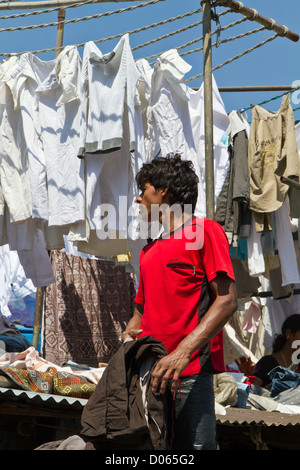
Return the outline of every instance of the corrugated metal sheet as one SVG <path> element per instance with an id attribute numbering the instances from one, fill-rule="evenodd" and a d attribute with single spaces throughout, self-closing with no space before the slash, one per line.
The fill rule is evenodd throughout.
<path id="1" fill-rule="evenodd" d="M 217 415 L 217 423 L 227 425 L 241 425 L 245 426 L 249 425 L 266 426 L 300 426 L 300 415 L 294 414 L 282 413 L 275 411 L 265 411 L 249 409 L 231 408 L 226 408 L 226 415 Z"/>
<path id="2" fill-rule="evenodd" d="M 9 402 L 18 404 L 23 403 L 42 408 L 64 411 L 81 411 L 88 400 L 71 397 L 31 392 L 18 389 L 0 387 L 0 406 Z M 226 408 L 226 415 L 217 415 L 217 423 L 222 425 L 243 426 L 257 425 L 258 426 L 300 426 L 300 415 L 294 414 L 282 413 L 274 411 L 264 411 L 251 409 L 231 408 Z"/>
<path id="3" fill-rule="evenodd" d="M 33 406 L 44 407 L 59 410 L 69 411 L 82 410 L 88 400 L 71 397 L 48 394 L 39 393 L 21 390 L 20 389 L 4 388 L 0 388 L 0 408 L 1 406 L 1 402 L 6 402 L 27 403 Z"/>

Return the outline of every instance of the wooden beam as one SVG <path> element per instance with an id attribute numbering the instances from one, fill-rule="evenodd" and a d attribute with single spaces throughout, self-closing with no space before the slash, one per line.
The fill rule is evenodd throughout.
<path id="1" fill-rule="evenodd" d="M 273 19 L 265 17 L 259 14 L 255 9 L 251 9 L 244 6 L 241 2 L 233 0 L 218 0 L 218 3 L 223 6 L 230 8 L 233 12 L 242 14 L 250 20 L 258 23 L 266 27 L 267 29 L 275 31 L 279 36 L 285 37 L 295 42 L 299 42 L 299 35 L 291 31 L 285 26 L 280 25 L 276 23 Z"/>
<path id="2" fill-rule="evenodd" d="M 65 0 L 41 0 L 43 1 L 19 2 L 0 2 L 0 10 L 16 10 L 31 9 L 54 8 L 59 7 L 63 8 L 75 4 L 82 5 L 89 5 L 89 3 L 83 1 Z M 125 2 L 134 1 L 132 0 L 96 0 L 92 3 L 118 3 L 123 1 Z M 144 0 L 136 0 L 141 2 Z"/>

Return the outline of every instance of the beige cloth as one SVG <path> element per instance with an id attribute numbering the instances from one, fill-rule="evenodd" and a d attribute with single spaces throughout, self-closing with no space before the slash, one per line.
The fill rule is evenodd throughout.
<path id="1" fill-rule="evenodd" d="M 290 95 L 287 94 L 283 96 L 280 108 L 277 112 L 271 112 L 258 105 L 254 106 L 252 110 L 252 120 L 250 132 L 248 154 L 249 173 L 250 183 L 250 200 L 249 207 L 254 213 L 257 213 L 258 226 L 263 224 L 262 213 L 270 213 L 280 208 L 290 187 L 280 181 L 280 177 L 283 176 L 299 181 L 300 164 L 295 133 L 293 111 L 290 102 Z"/>

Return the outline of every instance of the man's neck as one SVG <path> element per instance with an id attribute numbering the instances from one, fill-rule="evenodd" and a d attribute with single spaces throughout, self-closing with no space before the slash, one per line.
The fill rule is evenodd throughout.
<path id="1" fill-rule="evenodd" d="M 162 224 L 164 229 L 163 236 L 168 235 L 180 228 L 192 217 L 190 213 L 187 213 L 183 212 L 178 216 L 173 212 L 169 212 L 171 213 L 165 214 L 162 218 Z"/>

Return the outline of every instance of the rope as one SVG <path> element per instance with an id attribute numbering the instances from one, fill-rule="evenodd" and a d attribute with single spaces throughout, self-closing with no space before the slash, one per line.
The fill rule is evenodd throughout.
<path id="1" fill-rule="evenodd" d="M 259 48 L 272 41 L 280 35 L 276 34 L 275 35 L 256 45 L 251 48 L 248 49 L 242 53 L 237 55 L 221 64 L 213 68 L 212 71 L 213 71 L 217 70 L 226 65 L 233 62 L 234 61 L 251 52 L 258 48 Z M 196 79 L 201 78 L 204 74 L 202 73 L 186 80 L 187 82 L 192 81 Z"/>
<path id="2" fill-rule="evenodd" d="M 136 30 L 128 31 L 127 34 L 133 34 L 139 32 L 180 19 L 191 16 L 202 11 L 202 8 L 197 10 L 173 17 Z M 153 43 L 169 37 L 201 24 L 204 21 L 200 21 L 191 25 L 153 40 L 141 45 L 135 47 L 133 50 L 144 47 Z M 122 12 L 134 9 L 138 7 L 144 6 L 164 0 L 156 0 L 135 6 L 101 14 L 83 18 L 86 19 L 97 18 L 110 15 L 114 13 Z M 0 30 L 0 31 L 7 31 L 23 29 L 33 29 L 39 27 L 51 26 L 56 24 L 81 21 L 79 18 L 75 20 L 63 21 L 45 25 L 39 25 L 21 28 L 9 28 Z M 33 54 L 35 54 L 56 51 L 65 47 L 64 45 L 60 48 L 50 48 L 34 51 L 30 51 Z M 117 35 L 94 41 L 96 43 L 98 43 L 122 37 L 126 33 L 122 33 Z M 223 31 L 244 21 L 245 21 L 245 17 L 221 29 Z M 1 56 L 21 55 L 29 51 L 23 51 L 22 52 L 12 53 L 0 53 Z M 97 2 L 97 0 L 88 0 L 83 3 L 70 5 L 69 7 L 78 6 Z M 33 12 L 37 14 L 40 13 L 54 11 L 61 9 L 62 8 L 54 8 L 48 10 Z M 219 14 L 219 16 L 223 16 L 232 11 L 228 9 Z M 76 47 L 82 47 L 87 43 L 80 43 L 82 44 L 73 45 Z M 152 58 L 157 57 L 158 54 L 149 57 Z M 10 17 L 18 17 L 18 15 L 13 15 Z M 24 15 L 29 15 L 25 13 Z"/>
<path id="3" fill-rule="evenodd" d="M 212 44 L 212 47 L 219 47 L 219 45 L 227 43 L 237 39 L 241 39 L 242 38 L 261 31 L 265 30 L 265 27 L 261 27 L 239 35 L 220 41 L 218 41 Z M 200 48 L 194 49 L 190 51 L 185 52 L 179 55 L 183 56 L 202 51 L 203 50 L 203 46 Z M 204 38 L 199 38 L 199 39 L 192 41 L 191 42 L 177 48 L 178 50 L 192 44 L 193 43 Z"/>
<path id="4" fill-rule="evenodd" d="M 62 8 L 60 5 L 59 7 L 55 7 L 47 9 L 42 10 L 32 11 L 26 13 L 22 13 L 18 14 L 8 15 L 0 17 L 0 20 L 13 19 L 19 18 L 23 17 L 34 16 L 45 13 L 49 13 L 61 10 Z M 69 8 L 74 8 L 86 5 L 97 3 L 99 3 L 99 0 L 85 0 L 87 1 L 82 1 L 72 4 L 64 6 L 63 9 L 65 10 Z M 6 0 L 1 0 L 0 4 L 6 2 Z"/>
<path id="5" fill-rule="evenodd" d="M 259 103 L 256 105 L 252 105 L 246 108 L 243 108 L 240 110 L 241 112 L 246 111 L 251 109 L 255 106 L 261 106 L 268 103 L 281 98 L 287 94 L 292 93 L 293 93 L 299 89 L 300 89 L 300 86 L 290 90 L 289 90 L 284 93 L 273 97 L 269 99 Z M 297 110 L 297 108 L 293 110 Z"/>
<path id="6" fill-rule="evenodd" d="M 74 19 L 41 24 L 21 27 L 8 28 L 4 28 L 0 29 L 0 32 L 21 31 L 25 30 L 30 29 L 44 28 L 50 26 L 57 26 L 63 24 L 76 23 L 80 21 L 84 21 L 92 19 L 98 19 L 103 17 L 110 16 L 117 13 L 122 13 L 126 11 L 131 11 L 135 9 L 154 4 L 165 0 L 151 0 L 151 1 L 133 6 L 117 10 L 107 12 L 99 14 Z"/>
<path id="7" fill-rule="evenodd" d="M 230 28 L 242 23 L 242 22 L 247 21 L 245 17 L 221 28 L 221 30 L 217 30 L 211 33 L 212 36 L 219 33 L 219 31 L 225 31 Z M 201 37 L 196 39 L 182 46 L 177 47 L 177 51 L 178 50 L 201 40 L 203 40 L 203 36 Z M 161 52 L 155 54 L 151 56 L 146 57 L 145 60 L 149 60 L 153 59 L 161 54 Z M 230 12 L 230 10 L 226 10 L 226 11 L 221 14 L 223 14 Z M 203 48 L 198 49 L 194 51 L 197 52 Z M 203 23 L 203 21 L 202 20 L 199 24 Z M 137 46 L 137 48 L 140 47 L 144 47 L 142 46 Z M 153 40 L 153 42 L 154 42 L 158 40 Z M 197 24 L 195 22 L 194 26 Z M 219 44 L 221 43 L 220 41 Z"/>
<path id="8" fill-rule="evenodd" d="M 143 47 L 145 47 L 149 45 L 159 41 L 170 37 L 175 35 L 176 34 L 180 33 L 197 26 L 203 23 L 201 22 L 203 21 L 199 21 L 195 23 L 187 26 L 180 29 L 164 35 L 157 38 L 149 41 L 143 44 L 136 46 L 132 48 L 132 51 L 134 51 Z"/>
<path id="9" fill-rule="evenodd" d="M 93 41 L 96 43 L 101 43 L 110 40 L 116 39 L 121 37 L 125 34 L 133 34 L 153 28 L 157 26 L 163 25 L 169 22 L 173 22 L 174 21 L 200 12 L 202 10 L 197 10 L 183 14 L 146 26 L 139 28 L 140 29 L 119 33 L 120 34 Z M 160 40 L 191 28 L 198 24 L 198 22 L 193 25 L 190 25 L 186 27 L 173 32 L 156 39 L 157 40 L 150 41 L 150 43 Z M 52 48 L 34 51 L 31 51 L 32 54 L 36 54 L 38 53 L 55 51 L 60 49 L 64 49 L 65 45 L 60 48 Z M 15 53 L 0 53 L 0 56 L 15 55 L 21 55 L 27 52 L 25 51 L 21 52 Z M 74 47 L 82 47 L 87 43 L 85 42 L 83 43 L 74 45 Z M 144 47 L 144 45 L 149 45 L 146 43 L 131 49 L 133 50 L 140 47 Z"/>

